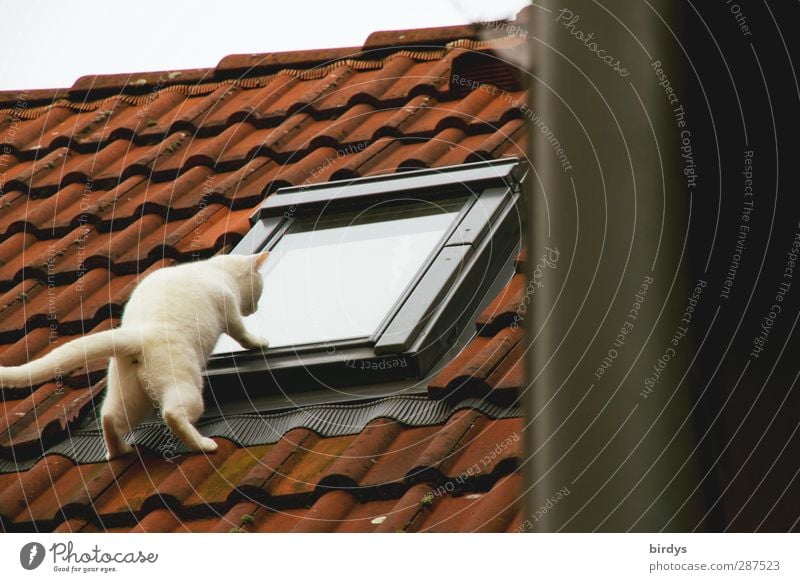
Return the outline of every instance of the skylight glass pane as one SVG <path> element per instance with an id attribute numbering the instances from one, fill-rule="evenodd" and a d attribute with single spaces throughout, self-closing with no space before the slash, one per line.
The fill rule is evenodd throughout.
<path id="1" fill-rule="evenodd" d="M 331 214 L 327 212 L 321 220 L 302 218 L 295 221 L 273 249 L 263 269 L 265 285 L 258 312 L 245 319 L 249 331 L 269 339 L 271 348 L 367 337 L 374 332 L 429 256 L 466 201 L 466 196 L 441 202 L 413 202 L 376 204 L 363 211 Z M 217 345 L 216 352 L 230 352 L 242 348 L 225 334 Z"/>

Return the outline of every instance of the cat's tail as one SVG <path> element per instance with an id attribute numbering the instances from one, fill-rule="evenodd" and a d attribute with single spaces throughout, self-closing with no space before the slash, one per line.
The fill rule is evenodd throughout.
<path id="1" fill-rule="evenodd" d="M 127 355 L 138 355 L 141 351 L 141 337 L 126 330 L 119 328 L 90 334 L 74 340 L 56 348 L 41 358 L 20 366 L 0 367 L 0 387 L 17 387 L 33 385 L 68 373 L 82 366 L 86 366 L 88 362 L 105 357 Z"/>

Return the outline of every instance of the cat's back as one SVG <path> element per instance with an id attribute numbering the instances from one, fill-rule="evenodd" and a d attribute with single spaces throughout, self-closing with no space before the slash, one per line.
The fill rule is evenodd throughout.
<path id="1" fill-rule="evenodd" d="M 126 321 L 153 322 L 185 319 L 201 310 L 208 310 L 216 304 L 225 281 L 225 272 L 216 261 L 210 260 L 173 266 L 157 270 L 141 280 L 129 298 L 123 317 L 123 325 Z"/>

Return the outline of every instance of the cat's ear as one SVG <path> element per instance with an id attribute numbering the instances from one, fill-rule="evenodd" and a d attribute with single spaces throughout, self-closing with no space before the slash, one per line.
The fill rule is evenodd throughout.
<path id="1" fill-rule="evenodd" d="M 254 268 L 257 270 L 261 268 L 268 257 L 270 253 L 266 251 L 255 255 L 253 255 L 254 261 Z"/>

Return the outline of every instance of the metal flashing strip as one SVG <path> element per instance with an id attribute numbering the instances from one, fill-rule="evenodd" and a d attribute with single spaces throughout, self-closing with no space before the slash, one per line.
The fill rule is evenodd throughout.
<path id="1" fill-rule="evenodd" d="M 521 410 L 515 406 L 510 407 L 493 404 L 479 398 L 467 398 L 456 403 L 443 400 L 432 400 L 427 396 L 393 396 L 363 404 L 320 405 L 265 415 L 255 414 L 239 414 L 202 421 L 196 426 L 204 436 L 226 438 L 241 447 L 273 444 L 289 431 L 298 428 L 308 429 L 325 438 L 358 434 L 371 422 L 379 418 L 387 418 L 411 427 L 421 427 L 442 424 L 455 412 L 465 409 L 475 410 L 493 419 L 520 418 Z M 0 474 L 29 470 L 43 456 L 58 454 L 66 457 L 78 464 L 105 462 L 105 447 L 101 430 L 77 430 L 64 442 L 50 448 L 40 457 L 23 461 L 0 460 Z M 173 455 L 190 452 L 170 432 L 162 422 L 142 424 L 127 441 L 156 453 L 168 451 Z"/>

